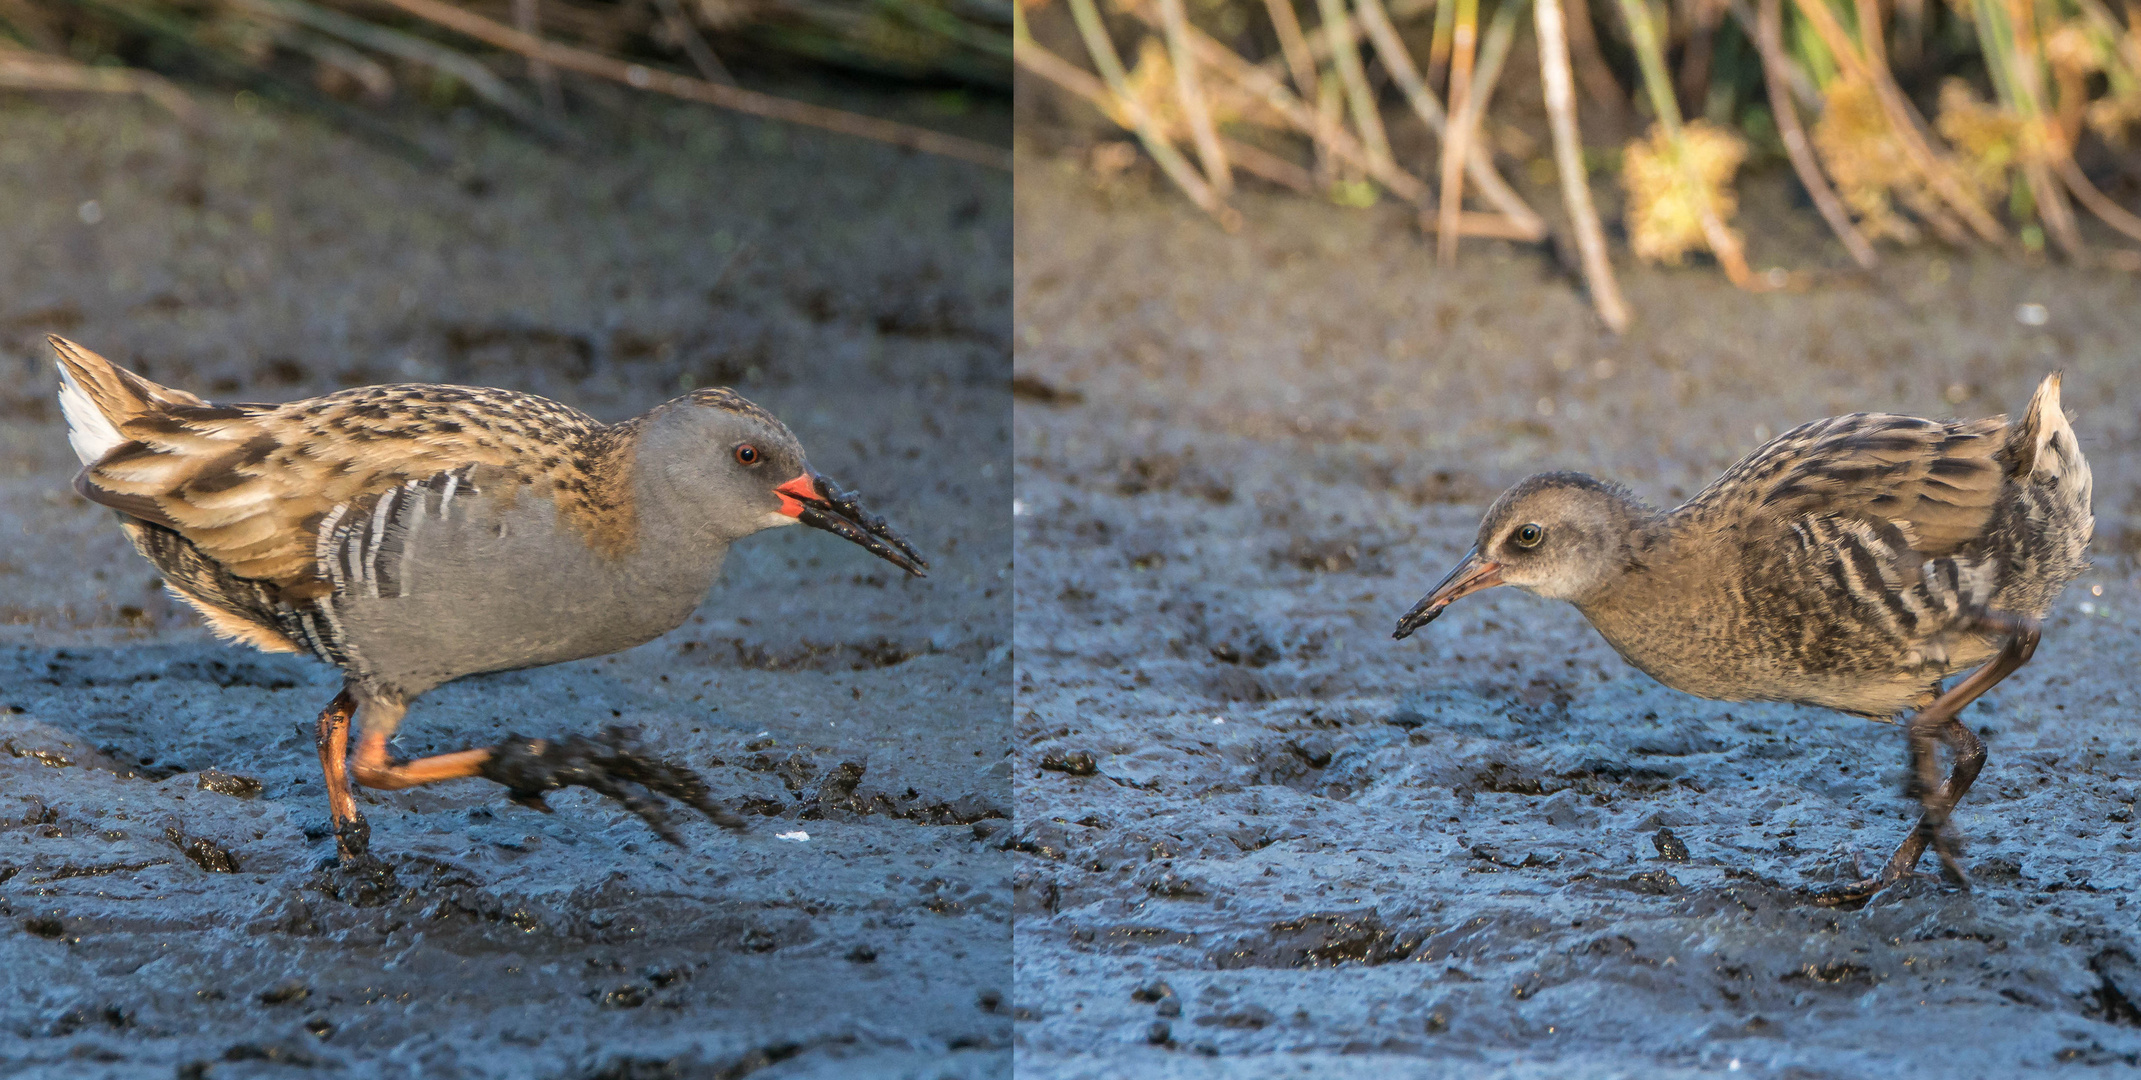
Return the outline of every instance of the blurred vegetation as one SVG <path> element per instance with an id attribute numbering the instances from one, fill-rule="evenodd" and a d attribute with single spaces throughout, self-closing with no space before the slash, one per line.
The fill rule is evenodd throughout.
<path id="1" fill-rule="evenodd" d="M 1017 62 L 1027 71 L 1094 105 L 1130 133 L 1174 184 L 1228 228 L 1240 220 L 1230 200 L 1236 173 L 1355 207 L 1387 196 L 1413 203 L 1449 261 L 1461 236 L 1543 239 L 1545 223 L 1500 177 L 1495 144 L 1480 128 L 1514 37 L 1531 24 L 1564 205 L 1602 318 L 1617 329 L 1626 322 L 1590 197 L 1575 95 L 1591 125 L 1633 135 L 1612 158 L 1625 193 L 1626 236 L 1636 258 L 1672 264 L 1704 251 L 1746 289 L 1784 288 L 1803 275 L 1749 270 L 1736 229 L 1735 175 L 1750 154 L 1787 157 L 1819 211 L 1859 265 L 1877 264 L 1877 242 L 1904 246 L 1929 241 L 2141 271 L 2141 220 L 2129 207 L 2141 187 L 2132 152 L 2141 117 L 2141 0 L 1265 0 L 1101 0 L 1022 0 L 1014 33 Z M 1411 113 L 1440 147 L 1439 175 L 1411 175 L 1392 156 L 1385 113 Z M 1030 28 L 1041 17 L 1076 26 L 1044 48 Z M 1103 148 L 1094 167 L 1120 170 L 1123 153 Z"/>
<path id="2" fill-rule="evenodd" d="M 972 96 L 1009 94 L 1012 0 L 228 0 L 0 0 L 0 90 L 142 93 L 189 122 L 194 111 L 182 84 L 237 88 L 391 140 L 396 138 L 379 114 L 390 107 L 481 108 L 552 137 L 566 102 L 561 74 L 616 82 L 630 87 L 996 164 L 1002 153 L 882 121 L 774 98 L 738 85 L 737 70 L 757 78 L 831 72 L 934 91 L 943 112 L 960 113 Z"/>

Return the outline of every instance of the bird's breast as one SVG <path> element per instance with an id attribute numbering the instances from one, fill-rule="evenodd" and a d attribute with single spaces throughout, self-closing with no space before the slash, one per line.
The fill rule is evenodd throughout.
<path id="1" fill-rule="evenodd" d="M 727 544 L 711 538 L 638 544 L 621 554 L 593 541 L 553 499 L 512 488 L 486 488 L 481 473 L 401 486 L 368 507 L 352 508 L 323 524 L 319 556 L 335 588 L 319 606 L 352 665 L 412 694 L 466 674 L 541 665 L 611 653 L 649 641 L 681 624 L 698 605 L 719 569 Z"/>

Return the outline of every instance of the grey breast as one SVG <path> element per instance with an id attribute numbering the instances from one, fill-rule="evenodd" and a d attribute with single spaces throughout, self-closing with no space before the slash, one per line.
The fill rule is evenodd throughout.
<path id="1" fill-rule="evenodd" d="M 316 554 L 335 591 L 302 615 L 304 640 L 315 652 L 377 686 L 409 697 L 461 676 L 603 655 L 649 641 L 681 624 L 695 609 L 718 570 L 727 545 L 703 538 L 691 552 L 646 541 L 621 557 L 596 553 L 550 499 L 485 470 L 463 469 L 395 487 L 374 501 L 337 509 L 322 522 Z"/>

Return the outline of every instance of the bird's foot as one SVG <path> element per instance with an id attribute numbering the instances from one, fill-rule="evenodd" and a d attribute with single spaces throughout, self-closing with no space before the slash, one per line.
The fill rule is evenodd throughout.
<path id="1" fill-rule="evenodd" d="M 1965 892 L 1970 891 L 1970 884 L 1957 859 L 1959 844 L 1945 824 L 1923 820 L 1876 875 L 1864 875 L 1855 851 L 1849 853 L 1853 881 L 1810 891 L 1814 903 L 1833 906 L 1863 902 L 1894 886 L 1921 882 L 1932 884 L 1938 880 L 1934 876 L 1916 872 L 1915 866 L 1927 847 L 1933 848 L 1942 862 L 1942 876 L 1948 885 Z"/>
<path id="2" fill-rule="evenodd" d="M 611 726 L 595 737 L 573 735 L 562 739 L 531 739 L 514 734 L 495 747 L 478 772 L 482 777 L 504 785 L 515 802 L 549 813 L 545 795 L 566 786 L 582 786 L 620 802 L 666 841 L 683 846 L 658 795 L 684 803 L 725 828 L 742 829 L 746 821 L 716 805 L 702 779 L 688 767 L 655 757 L 640 744 L 636 728 Z"/>
<path id="3" fill-rule="evenodd" d="M 1898 886 L 1935 883 L 1937 879 L 1930 875 L 1909 871 L 1896 875 L 1885 872 L 1838 885 L 1809 890 L 1809 895 L 1814 904 L 1825 906 L 1839 906 L 1859 904 L 1870 900 L 1882 892 Z"/>
<path id="4" fill-rule="evenodd" d="M 1921 825 L 1921 830 L 1930 831 L 1930 844 L 1941 863 L 1943 875 L 1947 882 L 1962 891 L 1969 892 L 1971 887 L 1968 877 L 1959 863 L 1960 845 L 1953 831 L 1946 826 L 1944 811 L 1941 823 L 1933 826 Z"/>
<path id="5" fill-rule="evenodd" d="M 334 821 L 334 833 L 338 860 L 345 866 L 354 865 L 369 858 L 370 826 L 361 813 L 351 818 Z"/>

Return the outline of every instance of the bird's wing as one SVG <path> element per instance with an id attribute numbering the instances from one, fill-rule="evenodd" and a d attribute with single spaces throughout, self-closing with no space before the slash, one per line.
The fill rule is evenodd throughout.
<path id="1" fill-rule="evenodd" d="M 164 404 L 112 420 L 125 440 L 85 467 L 75 482 L 83 497 L 173 531 L 236 577 L 274 583 L 292 600 L 323 592 L 316 547 L 320 524 L 339 507 L 358 512 L 401 484 L 469 466 L 497 466 L 519 485 L 542 484 L 545 496 L 586 499 L 588 456 L 611 430 L 579 411 L 532 395 L 480 388 L 414 384 L 363 388 L 281 405 Z"/>
<path id="2" fill-rule="evenodd" d="M 1895 529 L 1910 551 L 1925 559 L 1948 556 L 1985 532 L 2006 477 L 1999 455 L 2007 440 L 2008 424 L 2004 416 L 1965 422 L 1942 422 L 1889 414 L 1854 414 L 1812 422 L 1778 437 L 1739 463 L 1690 503 L 1690 508 L 1748 511 L 1784 524 L 1810 517 L 1858 520 Z"/>

